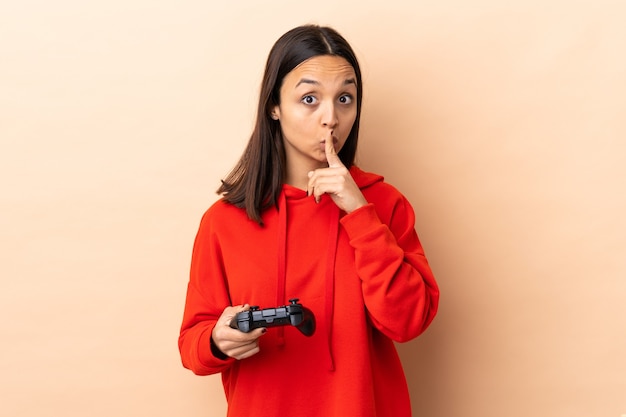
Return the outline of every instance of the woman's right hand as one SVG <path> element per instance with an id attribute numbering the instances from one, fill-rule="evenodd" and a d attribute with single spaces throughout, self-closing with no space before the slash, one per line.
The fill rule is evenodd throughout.
<path id="1" fill-rule="evenodd" d="M 216 347 L 223 353 L 228 356 L 239 360 L 247 358 L 259 352 L 260 351 L 258 341 L 259 337 L 265 333 L 266 328 L 257 328 L 247 334 L 239 330 L 230 327 L 231 320 L 240 312 L 249 310 L 250 306 L 247 304 L 243 305 L 226 307 L 217 322 L 212 332 L 212 340 Z"/>

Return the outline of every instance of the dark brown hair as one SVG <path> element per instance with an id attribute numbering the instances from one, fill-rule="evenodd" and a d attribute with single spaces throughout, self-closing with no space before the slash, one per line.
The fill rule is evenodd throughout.
<path id="1" fill-rule="evenodd" d="M 261 86 L 255 126 L 243 155 L 235 167 L 223 181 L 217 192 L 223 195 L 224 200 L 240 208 L 245 208 L 248 217 L 262 225 L 262 211 L 276 204 L 283 185 L 286 167 L 286 157 L 280 123 L 271 118 L 271 110 L 280 103 L 280 89 L 285 76 L 301 63 L 316 56 L 327 55 L 339 56 L 347 60 L 354 69 L 357 80 L 357 115 L 348 138 L 338 154 L 344 165 L 349 169 L 354 163 L 357 147 L 362 97 L 362 81 L 360 69 L 356 56 L 347 41 L 335 29 L 314 25 L 305 25 L 290 30 L 278 39 L 269 53 Z"/>

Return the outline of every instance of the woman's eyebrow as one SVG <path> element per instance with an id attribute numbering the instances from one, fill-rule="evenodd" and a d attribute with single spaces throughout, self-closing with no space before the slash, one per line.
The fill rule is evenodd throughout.
<path id="1" fill-rule="evenodd" d="M 299 85 L 304 84 L 309 84 L 317 86 L 321 84 L 318 81 L 310 79 L 304 78 L 297 83 L 295 87 L 297 88 Z M 356 80 L 353 78 L 348 78 L 350 79 L 346 79 L 343 83 L 344 87 L 346 85 L 352 85 L 350 84 L 356 85 Z"/>
<path id="2" fill-rule="evenodd" d="M 317 81 L 309 79 L 303 78 L 296 84 L 296 88 L 297 87 L 301 84 L 306 84 L 319 85 L 321 84 Z"/>

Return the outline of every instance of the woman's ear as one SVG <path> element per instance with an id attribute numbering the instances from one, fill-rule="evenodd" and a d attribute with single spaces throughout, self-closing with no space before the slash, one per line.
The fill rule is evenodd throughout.
<path id="1" fill-rule="evenodd" d="M 280 111 L 279 106 L 275 106 L 270 113 L 270 117 L 274 120 L 279 120 L 280 116 Z"/>

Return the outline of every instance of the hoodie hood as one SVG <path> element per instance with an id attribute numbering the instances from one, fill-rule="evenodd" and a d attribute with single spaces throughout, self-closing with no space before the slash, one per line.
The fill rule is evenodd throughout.
<path id="1" fill-rule="evenodd" d="M 350 170 L 352 176 L 358 186 L 362 190 L 376 183 L 384 181 L 384 177 L 377 174 L 364 171 L 354 165 Z"/>

